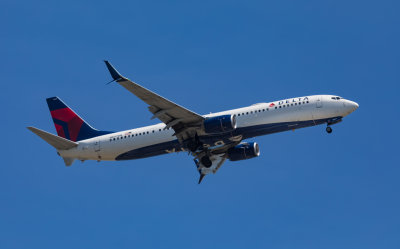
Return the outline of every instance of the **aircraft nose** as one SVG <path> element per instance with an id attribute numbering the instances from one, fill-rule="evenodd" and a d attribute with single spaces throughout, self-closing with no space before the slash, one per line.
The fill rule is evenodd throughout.
<path id="1" fill-rule="evenodd" d="M 350 107 L 354 110 L 351 111 L 355 111 L 359 106 L 358 103 L 357 103 L 353 101 L 349 101 L 349 103 Z"/>
<path id="2" fill-rule="evenodd" d="M 346 109 L 348 114 L 349 114 L 353 112 L 359 107 L 358 103 L 354 102 L 355 101 L 346 100 L 344 104 L 345 108 Z"/>

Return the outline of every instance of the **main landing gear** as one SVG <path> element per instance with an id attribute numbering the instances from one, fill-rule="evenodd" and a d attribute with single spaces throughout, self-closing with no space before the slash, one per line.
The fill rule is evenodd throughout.
<path id="1" fill-rule="evenodd" d="M 200 140 L 196 132 L 194 139 L 188 140 L 186 143 L 186 145 L 189 150 L 189 151 L 194 152 L 197 150 L 202 148 L 203 144 Z"/>
<path id="2" fill-rule="evenodd" d="M 326 131 L 328 134 L 332 133 L 333 129 L 332 131 L 332 128 L 329 126 L 326 127 Z"/>
<path id="3" fill-rule="evenodd" d="M 187 143 L 187 147 L 191 152 L 195 152 L 200 146 L 196 141 L 188 141 Z"/>
<path id="4" fill-rule="evenodd" d="M 212 166 L 212 162 L 208 156 L 203 156 L 200 160 L 203 165 L 207 168 L 210 168 Z"/>
<path id="5" fill-rule="evenodd" d="M 206 152 L 204 156 L 200 158 L 200 161 L 203 166 L 207 168 L 209 168 L 212 166 L 212 162 L 209 156 L 209 153 L 207 153 L 207 148 L 205 148 L 204 149 L 203 144 L 200 140 L 199 137 L 196 133 L 193 139 L 186 141 L 186 146 L 190 152 L 194 153 L 199 150 L 201 151 L 205 151 Z M 200 184 L 200 182 L 204 176 L 202 175 L 199 182 Z"/>

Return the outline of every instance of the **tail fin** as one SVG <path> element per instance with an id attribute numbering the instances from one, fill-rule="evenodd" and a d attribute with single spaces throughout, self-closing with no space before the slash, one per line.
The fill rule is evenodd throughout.
<path id="1" fill-rule="evenodd" d="M 46 99 L 58 136 L 65 138 L 74 142 L 102 135 L 112 133 L 110 132 L 97 130 L 92 127 L 86 122 L 81 118 L 60 99 L 57 97 L 52 97 Z"/>

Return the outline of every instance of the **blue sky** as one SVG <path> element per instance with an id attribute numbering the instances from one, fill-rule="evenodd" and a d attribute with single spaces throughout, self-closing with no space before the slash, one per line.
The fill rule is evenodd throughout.
<path id="1" fill-rule="evenodd" d="M 0 248 L 308 248 L 400 248 L 400 191 L 398 150 L 400 114 L 398 108 L 400 52 L 400 22 L 398 1 L 104 1 L 5 1 L 0 2 L 0 67 L 2 86 L 0 102 L 3 114 L 0 125 L 2 132 L 0 179 Z M 251 139 L 260 143 L 261 157 L 247 161 L 226 163 L 216 175 L 207 176 L 201 185 L 197 185 L 198 174 L 191 158 L 184 153 L 124 162 L 77 162 L 68 169 L 53 149 L 25 128 L 30 125 L 55 133 L 45 100 L 46 97 L 59 96 L 93 126 L 103 130 L 119 130 L 154 124 L 145 104 L 117 84 L 104 85 L 111 80 L 102 59 L 108 59 L 127 77 L 192 110 L 202 114 L 290 97 L 317 94 L 336 94 L 358 102 L 361 107 L 334 128 L 332 135 L 326 134 L 324 126 L 315 127 Z"/>

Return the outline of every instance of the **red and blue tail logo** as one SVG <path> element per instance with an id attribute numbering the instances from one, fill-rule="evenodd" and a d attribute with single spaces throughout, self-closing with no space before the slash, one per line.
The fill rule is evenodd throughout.
<path id="1" fill-rule="evenodd" d="M 62 137 L 75 142 L 78 141 L 98 136 L 111 133 L 112 132 L 100 131 L 93 128 L 81 118 L 60 99 L 57 97 L 46 98 L 46 100 L 49 108 L 57 131 L 58 136 Z"/>

